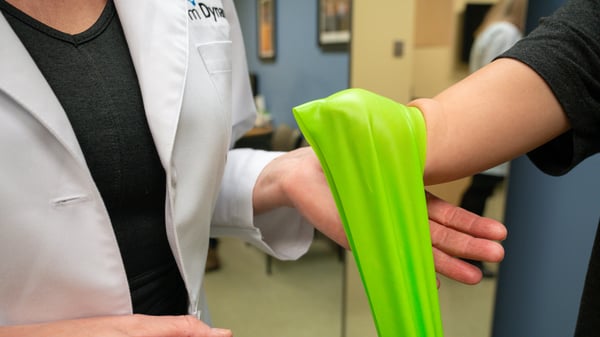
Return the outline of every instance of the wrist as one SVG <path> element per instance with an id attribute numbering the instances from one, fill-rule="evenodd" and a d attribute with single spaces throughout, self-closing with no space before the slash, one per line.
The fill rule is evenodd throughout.
<path id="1" fill-rule="evenodd" d="M 254 187 L 252 197 L 254 214 L 256 215 L 281 207 L 293 205 L 287 196 L 286 189 L 287 173 L 285 167 L 285 160 L 286 154 L 281 156 L 274 159 L 262 170 L 257 179 Z"/>

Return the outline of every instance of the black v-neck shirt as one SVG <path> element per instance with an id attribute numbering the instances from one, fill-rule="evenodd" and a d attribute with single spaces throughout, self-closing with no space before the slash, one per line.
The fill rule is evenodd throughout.
<path id="1" fill-rule="evenodd" d="M 53 90 L 65 111 L 76 135 L 91 173 L 104 201 L 114 229 L 125 267 L 132 296 L 133 309 L 135 313 L 154 314 L 186 314 L 188 307 L 187 293 L 168 243 L 165 228 L 165 200 L 166 178 L 148 126 L 136 74 L 118 16 L 111 0 L 95 24 L 84 32 L 72 35 L 58 31 L 32 18 L 4 1 L 0 0 L 0 9 L 26 48 Z"/>

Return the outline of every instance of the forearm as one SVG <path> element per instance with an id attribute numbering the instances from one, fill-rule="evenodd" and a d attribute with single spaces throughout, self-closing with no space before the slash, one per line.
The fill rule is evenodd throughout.
<path id="1" fill-rule="evenodd" d="M 434 184 L 453 180 L 473 174 L 519 156 L 545 143 L 569 129 L 568 121 L 553 93 L 541 77 L 526 65 L 511 59 L 500 59 L 447 89 L 432 99 L 419 99 L 408 104 L 418 108 L 423 112 L 427 126 L 427 153 L 424 177 L 426 184 Z"/>

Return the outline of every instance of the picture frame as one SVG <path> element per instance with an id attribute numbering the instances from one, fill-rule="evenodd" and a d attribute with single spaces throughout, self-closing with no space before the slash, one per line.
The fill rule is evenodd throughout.
<path id="1" fill-rule="evenodd" d="M 276 0 L 257 0 L 257 33 L 258 55 L 260 60 L 274 60 L 276 56 Z"/>
<path id="2" fill-rule="evenodd" d="M 351 36 L 351 0 L 318 0 L 318 35 L 319 45 L 324 46 L 335 46 L 346 45 L 350 42 Z"/>

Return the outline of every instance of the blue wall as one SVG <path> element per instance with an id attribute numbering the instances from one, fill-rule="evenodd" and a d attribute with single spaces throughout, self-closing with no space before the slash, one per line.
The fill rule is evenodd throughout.
<path id="1" fill-rule="evenodd" d="M 258 59 L 257 47 L 256 0 L 234 0 L 241 24 L 247 51 L 249 70 L 258 74 L 259 92 L 266 97 L 267 108 L 274 118 L 274 124 L 285 123 L 296 126 L 291 110 L 295 106 L 311 100 L 321 98 L 348 87 L 349 69 L 349 53 L 345 51 L 324 51 L 319 47 L 317 39 L 317 0 L 278 0 L 276 8 L 277 31 L 276 36 L 277 55 L 275 61 L 265 62 Z"/>
<path id="2" fill-rule="evenodd" d="M 567 175 L 560 177 L 551 177 L 542 173 L 524 156 L 512 162 L 509 180 L 505 219 L 509 234 L 505 244 L 506 256 L 500 267 L 497 290 L 493 332 L 493 337 L 506 337 L 525 336 L 532 337 L 573 336 L 587 267 L 599 216 L 600 184 L 598 177 L 600 170 L 600 157 L 596 156 L 587 160 Z M 549 15 L 565 1 L 559 0 L 530 0 L 528 26 L 530 31 L 537 24 L 539 17 Z"/>
<path id="3" fill-rule="evenodd" d="M 528 4 L 529 3 L 527 15 L 526 31 L 529 32 L 535 28 L 538 24 L 540 18 L 549 15 L 564 3 L 567 1 L 563 0 L 529 0 Z"/>
<path id="4" fill-rule="evenodd" d="M 500 267 L 497 289 L 493 333 L 494 337 L 535 336 L 573 336 L 581 296 L 587 267 L 599 216 L 600 184 L 598 177 L 600 170 L 600 157 L 596 156 L 587 160 L 566 176 L 554 177 L 543 174 L 526 158 L 522 157 L 511 163 L 505 220 L 509 234 L 504 244 L 506 256 Z"/>

